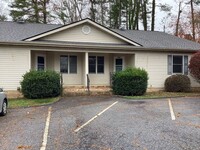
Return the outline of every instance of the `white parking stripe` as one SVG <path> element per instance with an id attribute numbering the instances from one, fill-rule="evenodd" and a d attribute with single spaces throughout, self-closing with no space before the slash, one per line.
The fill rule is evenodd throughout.
<path id="1" fill-rule="evenodd" d="M 47 116 L 45 128 L 43 136 L 43 140 L 42 145 L 40 149 L 41 150 L 45 150 L 46 148 L 48 136 L 49 125 L 50 123 L 51 111 L 52 107 L 49 107 L 48 110 L 48 116 Z"/>
<path id="2" fill-rule="evenodd" d="M 106 111 L 119 102 L 117 101 L 115 102 L 106 108 L 95 116 L 81 126 L 75 130 L 73 131 L 76 132 L 77 132 L 87 125 L 99 116 L 101 115 Z"/>
<path id="3" fill-rule="evenodd" d="M 171 100 L 172 99 L 168 99 L 169 106 L 171 115 L 171 119 L 174 120 L 175 120 L 175 116 L 172 105 Z"/>

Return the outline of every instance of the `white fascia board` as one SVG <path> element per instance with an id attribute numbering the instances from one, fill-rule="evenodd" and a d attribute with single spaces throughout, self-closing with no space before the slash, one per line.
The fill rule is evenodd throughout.
<path id="1" fill-rule="evenodd" d="M 126 38 L 116 33 L 115 32 L 108 29 L 107 28 L 100 25 L 90 20 L 87 21 L 89 22 L 95 26 L 103 30 L 104 31 L 105 31 L 110 34 L 111 34 L 116 37 L 124 41 L 130 43 L 128 44 L 132 44 L 132 45 L 141 47 L 142 46 L 134 42 L 133 41 Z"/>
<path id="2" fill-rule="evenodd" d="M 57 29 L 53 29 L 53 30 L 39 35 L 29 38 L 23 41 L 32 41 L 46 36 L 59 32 L 67 29 L 81 24 L 87 22 L 87 20 L 82 20 L 84 21 L 81 21 L 67 25 L 65 25 L 61 27 L 60 27 Z"/>

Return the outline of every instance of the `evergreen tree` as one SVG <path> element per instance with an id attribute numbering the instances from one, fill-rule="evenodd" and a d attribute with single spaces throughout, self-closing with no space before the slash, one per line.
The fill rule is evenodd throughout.
<path id="1" fill-rule="evenodd" d="M 14 0 L 14 2 L 10 4 L 11 10 L 10 15 L 13 19 L 15 21 L 23 20 L 23 21 L 39 23 L 47 23 L 47 20 L 49 13 L 47 10 L 47 5 L 49 2 L 49 0 Z"/>
<path id="2" fill-rule="evenodd" d="M 122 27 L 128 29 L 133 29 L 133 30 L 137 29 L 138 31 L 139 27 L 139 23 L 141 19 L 145 30 L 147 30 L 147 22 L 148 14 L 147 10 L 148 10 L 147 6 L 148 2 L 147 0 L 116 0 L 112 3 L 110 15 L 111 25 L 112 28 L 118 28 Z"/>
<path id="3" fill-rule="evenodd" d="M 31 2 L 31 0 L 16 0 L 10 5 L 11 9 L 10 16 L 12 17 L 14 21 L 24 20 L 29 22 L 33 22 L 36 21 L 31 19 L 33 14 L 33 11 L 31 7 L 32 7 Z"/>

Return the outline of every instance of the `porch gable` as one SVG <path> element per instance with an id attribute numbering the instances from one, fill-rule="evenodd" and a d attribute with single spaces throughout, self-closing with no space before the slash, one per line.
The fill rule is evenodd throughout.
<path id="1" fill-rule="evenodd" d="M 136 46 L 140 47 L 141 45 L 111 30 L 94 22 L 89 19 L 87 19 L 71 24 L 62 26 L 62 27 L 37 35 L 36 36 L 25 39 L 24 41 L 41 41 L 60 42 L 71 42 L 96 43 L 114 44 L 119 45 L 129 45 Z"/>

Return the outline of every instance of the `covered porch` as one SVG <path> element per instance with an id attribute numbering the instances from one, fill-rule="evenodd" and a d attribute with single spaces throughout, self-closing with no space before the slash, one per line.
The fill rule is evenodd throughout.
<path id="1" fill-rule="evenodd" d="M 68 87 L 81 87 L 86 88 L 88 85 L 88 81 L 90 81 L 90 86 L 99 87 L 110 87 L 111 80 L 111 73 L 122 70 L 128 67 L 135 67 L 135 53 L 115 52 L 87 52 L 89 51 L 83 52 L 58 51 L 51 51 L 45 50 L 41 51 L 37 50 L 31 50 L 31 69 L 38 70 L 53 70 L 62 74 L 63 82 L 63 86 L 67 88 Z"/>

